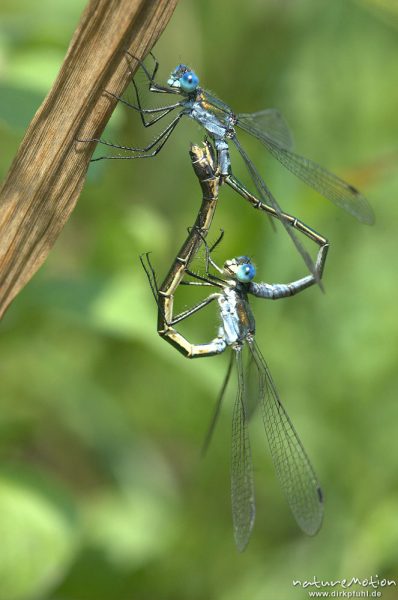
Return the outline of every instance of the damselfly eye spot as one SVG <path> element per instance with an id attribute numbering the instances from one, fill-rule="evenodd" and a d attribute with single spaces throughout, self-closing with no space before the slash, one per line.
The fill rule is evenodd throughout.
<path id="1" fill-rule="evenodd" d="M 198 85 L 199 81 L 199 80 L 196 74 L 192 71 L 186 71 L 180 78 L 180 85 L 182 90 L 186 92 L 191 92 L 195 91 Z"/>
<path id="2" fill-rule="evenodd" d="M 236 277 L 239 282 L 246 283 L 250 282 L 255 277 L 256 271 L 255 267 L 251 263 L 248 263 L 244 264 L 240 264 L 236 270 Z"/>

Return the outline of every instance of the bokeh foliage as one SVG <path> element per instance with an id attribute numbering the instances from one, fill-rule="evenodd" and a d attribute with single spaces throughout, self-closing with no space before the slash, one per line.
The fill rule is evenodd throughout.
<path id="1" fill-rule="evenodd" d="M 282 397 L 316 467 L 326 495 L 326 516 L 322 531 L 315 539 L 306 539 L 294 524 L 274 477 L 260 424 L 252 425 L 258 512 L 253 539 L 243 556 L 233 546 L 229 495 L 229 454 L 232 387 L 207 459 L 199 460 L 199 450 L 226 363 L 226 357 L 188 362 L 156 336 L 156 310 L 137 255 L 149 249 L 161 279 L 194 217 L 201 196 L 186 152 L 190 141 L 200 142 L 204 135 L 193 122 L 182 124 L 157 159 L 139 162 L 103 162 L 92 164 L 82 199 L 45 265 L 12 305 L 1 325 L 0 350 L 1 396 L 0 407 L 0 600 L 141 600 L 150 599 L 285 600 L 307 598 L 306 592 L 292 586 L 292 579 L 386 576 L 398 580 L 398 420 L 397 383 L 398 339 L 396 255 L 398 206 L 397 89 L 398 20 L 394 0 L 256 0 L 182 1 L 155 51 L 161 62 L 160 79 L 182 60 L 193 66 L 204 84 L 239 111 L 248 112 L 272 105 L 282 109 L 295 133 L 296 148 L 359 186 L 371 199 L 378 219 L 374 228 L 363 226 L 328 204 L 266 157 L 258 144 L 244 140 L 282 205 L 331 239 L 331 249 L 325 275 L 325 294 L 314 288 L 296 298 L 277 303 L 253 302 L 260 346 L 269 362 Z M 4 0 L 0 7 L 0 169 L 5 173 L 27 125 L 55 77 L 84 1 Z M 217 260 L 244 253 L 255 257 L 260 280 L 286 281 L 302 276 L 304 268 L 282 230 L 276 236 L 267 222 L 227 190 L 223 190 L 212 237 L 221 226 L 226 232 Z M 137 145 L 147 140 L 136 114 L 120 109 L 107 130 L 106 139 Z M 186 329 L 197 342 L 212 338 L 218 321 L 213 307 Z M 389 589 L 382 598 L 395 598 L 398 591 Z M 191 302 L 186 291 L 182 304 Z"/>

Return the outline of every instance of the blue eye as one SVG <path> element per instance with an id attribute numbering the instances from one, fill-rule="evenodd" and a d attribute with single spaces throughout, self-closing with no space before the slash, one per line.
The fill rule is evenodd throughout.
<path id="1" fill-rule="evenodd" d="M 249 263 L 250 264 L 245 264 L 239 265 L 237 269 L 236 270 L 236 277 L 239 282 L 246 283 L 250 282 L 255 276 L 256 275 L 256 271 L 255 266 Z"/>
<path id="2" fill-rule="evenodd" d="M 187 71 L 179 78 L 181 89 L 186 92 L 192 92 L 197 88 L 199 81 L 199 79 L 196 74 L 192 71 Z"/>

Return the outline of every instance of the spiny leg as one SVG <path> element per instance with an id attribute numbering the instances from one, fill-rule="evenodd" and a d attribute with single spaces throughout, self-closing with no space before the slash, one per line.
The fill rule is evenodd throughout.
<path id="1" fill-rule="evenodd" d="M 173 318 L 169 325 L 172 326 L 182 321 L 191 316 L 205 307 L 218 298 L 219 294 L 215 293 L 210 295 L 205 299 L 192 307 L 184 311 L 173 317 Z"/>
<path id="2" fill-rule="evenodd" d="M 150 74 L 143 61 L 139 59 L 127 51 L 126 53 L 129 58 L 137 61 L 144 72 L 148 80 L 149 84 L 149 91 L 156 93 L 165 93 L 178 95 L 180 94 L 179 90 L 157 84 L 154 79 L 158 70 L 159 64 L 157 60 L 151 52 L 150 53 L 155 62 L 155 66 L 152 75 Z"/>
<path id="3" fill-rule="evenodd" d="M 156 273 L 150 260 L 149 256 L 151 252 L 147 252 L 139 256 L 140 261 L 143 268 L 147 277 L 151 290 L 153 296 L 158 307 L 159 311 L 161 311 L 164 319 L 166 323 L 166 317 L 164 314 L 163 309 L 159 301 L 159 287 L 157 281 Z M 144 259 L 146 259 L 146 265 Z"/>
<path id="4" fill-rule="evenodd" d="M 123 98 L 105 89 L 105 93 L 115 99 L 119 102 L 136 111 L 140 113 L 141 120 L 144 127 L 149 127 L 160 121 L 162 119 L 175 109 L 181 106 L 181 102 L 176 103 L 156 108 L 144 109 L 139 105 L 137 106 L 129 102 Z M 143 114 L 152 114 L 156 115 L 150 120 L 146 121 Z"/>
<path id="5" fill-rule="evenodd" d="M 133 77 L 132 60 L 135 60 L 144 72 L 148 80 L 149 84 L 149 89 L 154 81 L 159 65 L 159 61 L 157 60 L 152 52 L 149 52 L 149 55 L 153 58 L 154 62 L 154 66 L 152 74 L 150 74 L 144 62 L 140 59 L 128 51 L 126 51 L 126 58 L 128 63 L 130 67 L 130 72 Z"/>
<path id="6" fill-rule="evenodd" d="M 175 108 L 181 105 L 180 102 L 170 105 L 153 109 L 144 109 L 142 106 L 139 90 L 134 78 L 132 78 L 132 84 L 134 88 L 137 104 L 136 106 L 117 97 L 118 99 L 131 108 L 139 112 L 142 123 L 144 127 L 148 127 L 154 124 L 160 120 Z M 178 94 L 178 90 L 173 90 L 170 88 L 164 88 L 155 83 L 154 80 L 158 69 L 159 63 L 152 53 L 150 53 L 155 62 L 154 69 L 151 75 L 142 61 L 127 52 L 127 59 L 131 67 L 130 59 L 134 59 L 137 61 L 147 77 L 149 84 L 149 92 L 157 92 L 161 88 L 162 93 Z M 148 121 L 145 118 L 144 114 L 150 114 L 161 113 L 160 115 Z"/>
<path id="7" fill-rule="evenodd" d="M 188 269 L 186 269 L 185 273 L 201 281 L 206 282 L 201 285 L 209 285 L 224 288 L 226 284 L 224 280 L 215 276 L 210 274 L 206 274 L 206 276 L 202 276 Z M 185 285 L 200 285 L 196 283 L 186 282 Z"/>
<path id="8" fill-rule="evenodd" d="M 132 81 L 135 91 L 138 107 L 117 95 L 105 89 L 105 93 L 121 102 L 130 108 L 139 112 L 144 127 L 148 127 L 155 124 L 177 108 L 181 106 L 181 102 L 179 102 L 162 107 L 150 109 L 144 109 L 141 104 L 137 86 L 133 78 Z M 150 53 L 155 62 L 155 67 L 152 76 L 148 71 L 142 61 L 131 54 L 127 51 L 127 55 L 138 62 L 144 71 L 149 81 L 149 90 L 153 92 L 160 91 L 164 93 L 179 94 L 178 90 L 174 90 L 171 88 L 163 88 L 155 84 L 153 80 L 156 74 L 158 67 L 158 63 L 152 53 Z M 94 142 L 98 143 L 122 150 L 134 152 L 147 152 L 152 146 L 150 145 L 145 148 L 140 148 L 126 147 L 110 143 L 100 138 L 92 138 L 88 139 L 76 139 L 77 142 L 87 143 Z M 157 151 L 147 155 L 130 157 L 116 156 L 101 157 L 91 160 L 91 162 L 111 158 L 117 158 L 121 159 L 132 158 L 148 158 L 156 155 L 164 144 L 161 144 Z M 153 143 L 155 145 L 169 132 L 169 127 L 183 115 L 180 113 L 177 118 L 172 121 Z M 143 114 L 149 114 L 156 115 L 151 119 L 146 121 Z"/>
<path id="9" fill-rule="evenodd" d="M 118 145 L 108 142 L 99 138 L 95 138 L 90 140 L 76 140 L 80 142 L 96 142 L 106 146 L 122 150 L 128 152 L 134 152 L 138 154 L 136 156 L 132 155 L 127 156 L 117 155 L 102 156 L 92 159 L 91 162 L 107 159 L 115 159 L 124 160 L 146 158 L 150 158 L 156 156 L 163 147 L 178 123 L 183 113 L 180 113 L 154 141 L 144 148 L 137 148 Z M 154 152 L 147 152 L 150 150 L 155 147 Z"/>
<path id="10" fill-rule="evenodd" d="M 144 127 L 148 127 L 155 123 L 165 116 L 175 108 L 181 106 L 181 102 L 176 103 L 165 107 L 161 107 L 155 110 L 160 111 L 164 109 L 170 109 L 162 115 L 158 117 L 151 120 L 146 120 L 144 115 L 156 111 L 153 109 L 143 109 L 142 105 L 138 87 L 134 79 L 132 79 L 132 84 L 134 88 L 137 103 L 137 107 L 131 106 L 132 108 L 136 108 L 139 112 L 142 123 Z M 160 90 L 150 85 L 149 90 L 153 93 L 159 93 Z M 175 91 L 171 91 L 167 92 L 163 87 L 162 93 L 169 93 L 175 95 L 176 93 Z"/>
<path id="11" fill-rule="evenodd" d="M 220 278 L 213 275 L 209 273 L 209 264 L 211 264 L 220 274 L 224 274 L 223 270 L 219 267 L 211 257 L 211 254 L 214 250 L 221 242 L 224 236 L 224 230 L 221 228 L 219 236 L 210 248 L 205 240 L 204 240 L 206 252 L 206 271 L 209 277 L 216 280 L 220 280 Z"/>
<path id="12" fill-rule="evenodd" d="M 174 298 L 174 295 L 166 291 L 160 290 L 157 281 L 156 273 L 149 257 L 150 253 L 149 251 L 139 256 L 140 261 L 146 275 L 154 298 L 159 310 L 162 314 L 164 320 L 164 324 L 170 327 L 182 321 L 196 312 L 211 302 L 214 298 L 210 297 L 178 315 L 171 320 L 167 320 L 159 297 L 166 298 Z M 185 282 L 188 284 L 192 284 L 194 282 Z"/>
<path id="13" fill-rule="evenodd" d="M 218 285 L 214 282 L 221 282 L 222 285 L 218 287 L 224 287 L 225 281 L 219 277 L 214 275 L 209 272 L 209 264 L 211 264 L 219 273 L 224 274 L 223 270 L 215 263 L 211 257 L 211 252 L 219 245 L 222 240 L 224 236 L 224 230 L 221 229 L 221 233 L 214 243 L 209 248 L 207 241 L 200 230 L 197 230 L 197 234 L 201 239 L 204 245 L 206 254 L 205 265 L 205 269 L 206 277 L 213 282 L 212 285 Z M 191 275 L 195 276 L 192 271 L 185 271 Z"/>
<path id="14" fill-rule="evenodd" d="M 224 236 L 225 231 L 222 229 L 221 228 L 219 236 L 209 249 L 209 253 L 213 252 L 216 247 L 220 244 Z"/>
<path id="15" fill-rule="evenodd" d="M 158 288 L 156 273 L 150 260 L 149 256 L 152 252 L 147 252 L 139 256 L 140 261 L 143 268 L 147 276 L 151 289 L 153 295 L 156 301 L 158 296 L 159 290 L 159 286 Z M 145 257 L 147 265 L 145 264 L 144 257 Z"/>
<path id="16" fill-rule="evenodd" d="M 139 256 L 140 261 L 148 280 L 155 301 L 164 318 L 165 325 L 172 326 L 184 320 L 199 311 L 217 298 L 218 294 L 213 294 L 197 304 L 173 317 L 172 320 L 167 321 L 159 299 L 160 296 L 173 299 L 174 295 L 160 289 L 158 285 L 156 273 L 149 257 L 150 253 L 149 251 Z M 204 282 L 185 282 L 186 285 L 206 285 Z M 214 284 L 208 283 L 206 284 L 214 287 Z"/>

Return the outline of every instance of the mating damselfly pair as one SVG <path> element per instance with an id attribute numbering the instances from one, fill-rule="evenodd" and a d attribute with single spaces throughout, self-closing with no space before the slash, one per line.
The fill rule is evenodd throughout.
<path id="1" fill-rule="evenodd" d="M 135 106 L 120 97 L 119 100 L 139 113 L 145 126 L 149 127 L 176 111 L 176 115 L 152 143 L 143 148 L 120 146 L 98 139 L 92 140 L 121 150 L 124 154 L 96 158 L 131 159 L 153 157 L 162 149 L 182 117 L 187 115 L 203 127 L 211 141 L 201 150 L 196 146 L 191 151 L 194 166 L 203 191 L 202 205 L 195 223 L 162 285 L 158 287 L 154 271 L 147 255 L 142 260 L 158 305 L 158 333 L 188 358 L 218 355 L 231 346 L 237 370 L 238 391 L 233 412 L 231 479 L 232 510 L 236 543 L 240 551 L 246 547 L 253 525 L 255 510 L 250 444 L 248 435 L 249 405 L 248 393 L 253 393 L 247 381 L 242 355 L 246 348 L 257 379 L 255 404 L 261 409 L 265 429 L 277 475 L 295 519 L 303 531 L 311 535 L 317 532 L 322 522 L 323 508 L 322 492 L 313 468 L 281 402 L 263 357 L 255 341 L 255 322 L 247 296 L 276 299 L 296 294 L 321 279 L 328 248 L 327 240 L 293 216 L 284 213 L 239 141 L 237 131 L 241 129 L 258 139 L 280 163 L 337 205 L 365 223 L 373 223 L 373 212 L 366 199 L 354 188 L 315 163 L 292 152 L 290 131 L 278 111 L 271 109 L 251 114 L 235 114 L 228 106 L 200 87 L 196 74 L 184 64 L 174 69 L 165 87 L 154 82 L 159 65 L 155 59 L 152 73 L 140 62 L 152 92 L 182 96 L 177 102 L 158 108 L 143 108 L 138 87 L 132 80 L 136 96 Z M 220 185 L 225 183 L 231 187 L 254 207 L 267 213 L 281 222 L 296 246 L 310 271 L 310 275 L 289 284 L 254 283 L 255 267 L 247 256 L 228 259 L 221 268 L 215 262 L 205 240 L 216 207 Z M 185 320 L 212 302 L 216 303 L 221 324 L 218 336 L 206 344 L 192 344 L 175 329 L 175 325 Z M 216 288 L 214 292 L 199 303 L 177 315 L 173 313 L 174 294 L 181 284 Z M 237 148 L 250 174 L 257 194 L 252 194 L 233 174 L 230 156 L 230 145 Z M 202 244 L 206 251 L 204 274 L 194 273 L 189 266 Z M 294 231 L 305 235 L 320 246 L 315 264 Z M 228 379 L 232 366 L 232 357 L 227 374 Z M 218 409 L 222 398 L 222 392 L 217 403 Z"/>

